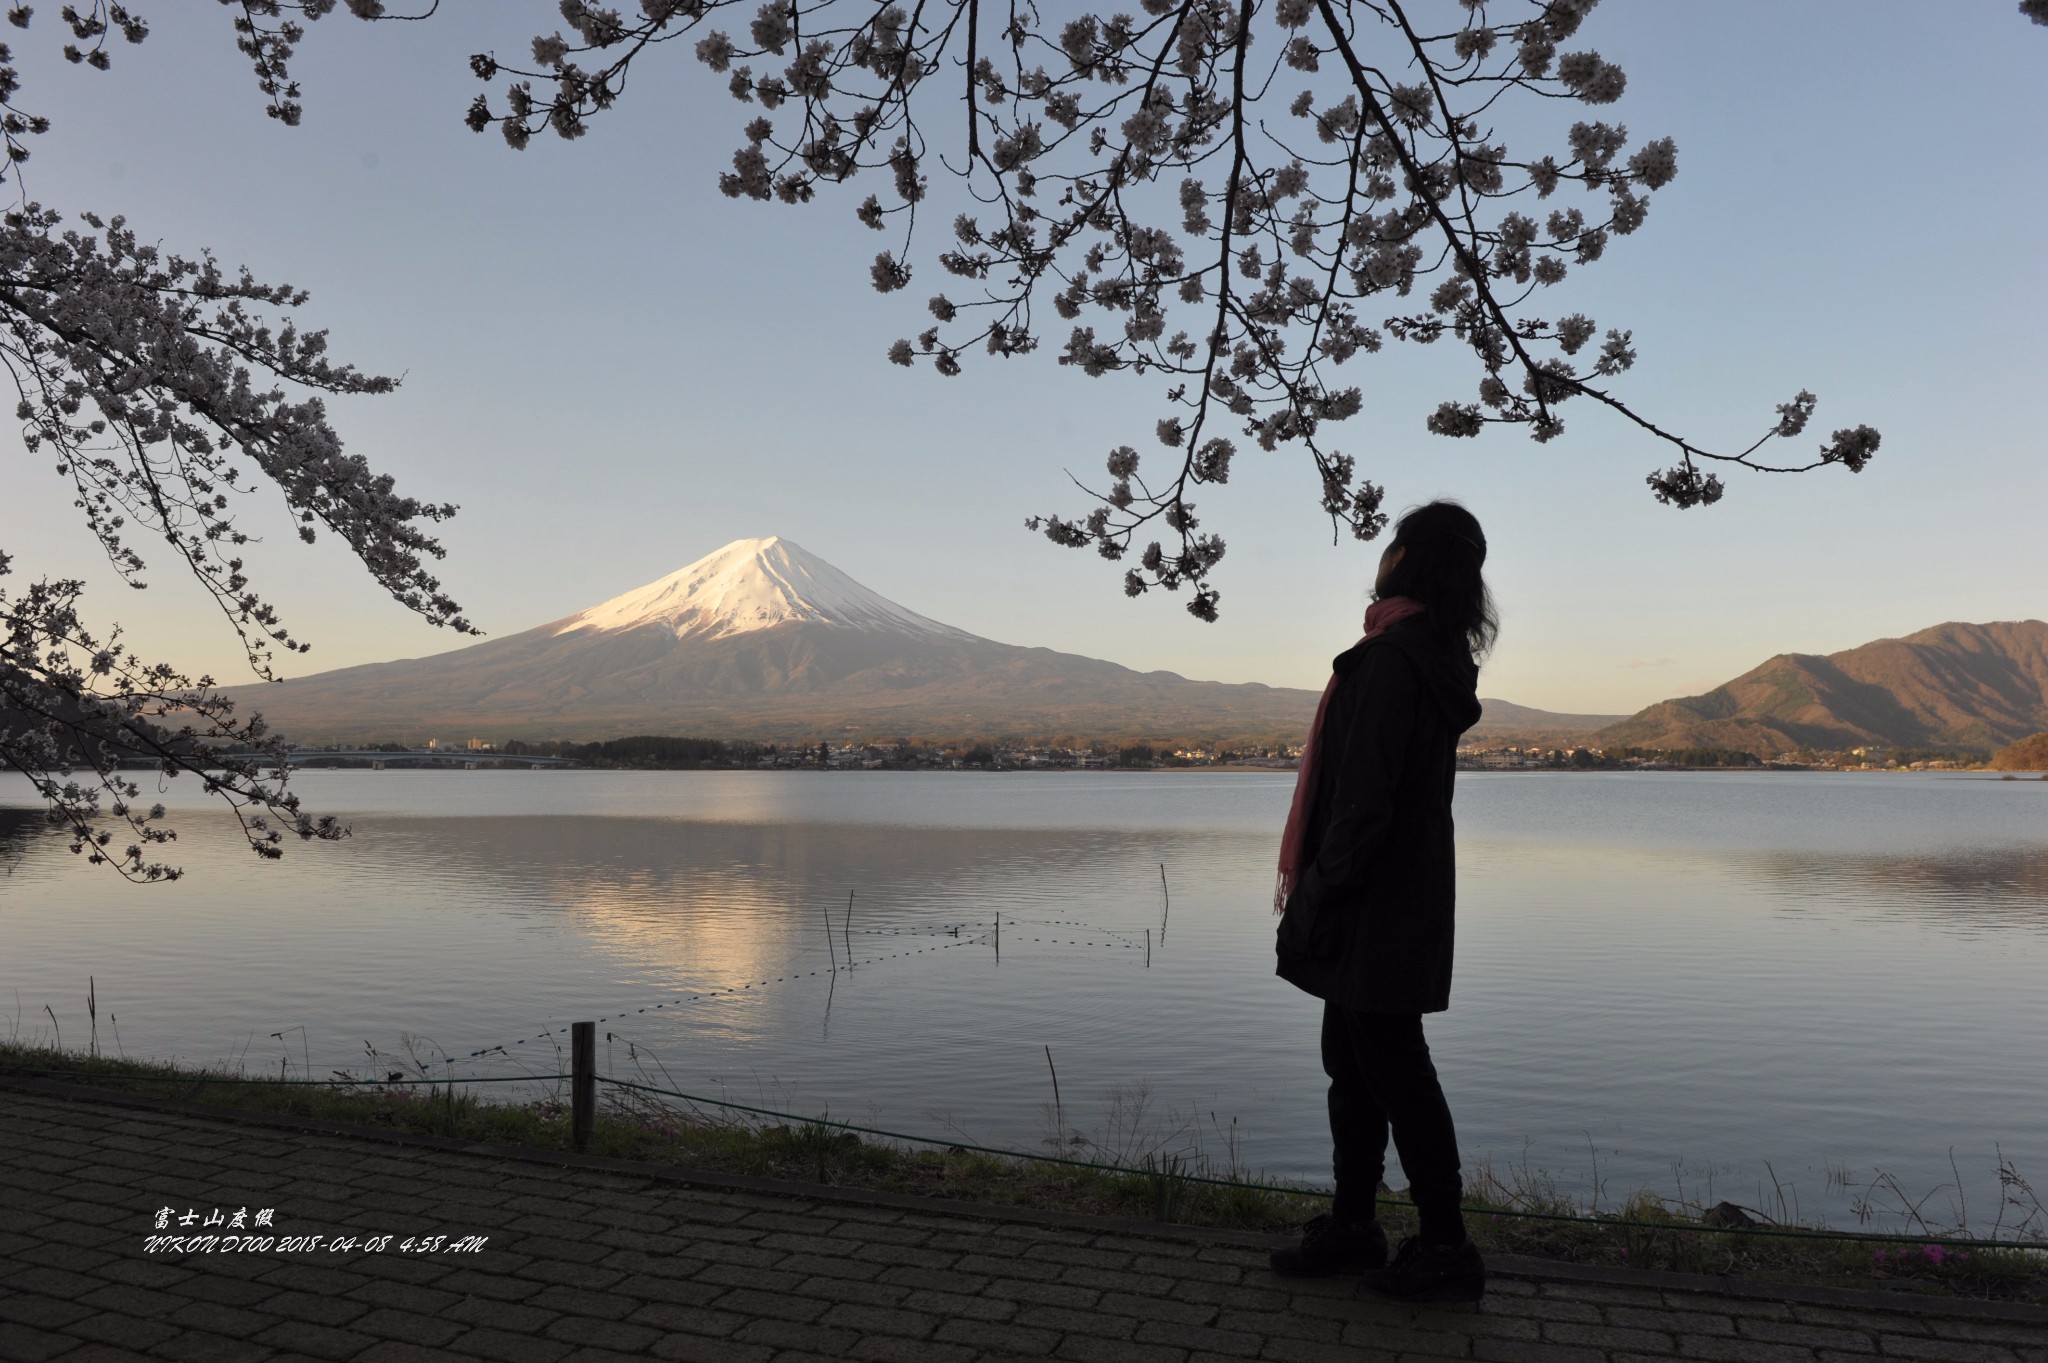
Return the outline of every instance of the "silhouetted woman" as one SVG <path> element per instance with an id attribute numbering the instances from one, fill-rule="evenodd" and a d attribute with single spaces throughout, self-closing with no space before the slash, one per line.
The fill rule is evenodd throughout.
<path id="1" fill-rule="evenodd" d="M 1476 657 L 1491 647 L 1498 621 L 1481 572 L 1487 545 L 1477 520 L 1457 503 L 1438 501 L 1404 514 L 1381 559 L 1363 640 L 1337 657 L 1306 745 L 1282 844 L 1278 891 L 1278 975 L 1325 1002 L 1321 1039 L 1334 1151 L 1335 1196 L 1330 1214 L 1311 1220 L 1299 1245 L 1274 1251 L 1274 1270 L 1299 1277 L 1363 1271 L 1368 1288 L 1412 1300 L 1474 1300 L 1484 1291 L 1484 1264 L 1465 1233 L 1455 1128 L 1424 1038 L 1421 1016 L 1448 1008 L 1454 941 L 1455 859 L 1452 802 L 1457 738 L 1479 718 Z M 1391 1131 L 1421 1225 L 1392 1258 L 1375 1207 Z"/>

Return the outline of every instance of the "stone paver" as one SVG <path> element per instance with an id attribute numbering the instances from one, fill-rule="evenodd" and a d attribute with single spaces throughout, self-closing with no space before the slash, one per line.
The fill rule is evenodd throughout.
<path id="1" fill-rule="evenodd" d="M 490 1360 L 538 1363 L 624 1357 L 735 1363 L 828 1359 L 956 1363 L 1035 1358 L 1112 1362 L 1425 1363 L 2048 1363 L 2048 1310 L 1755 1286 L 1504 1261 L 1479 1307 L 1403 1307 L 1360 1297 L 1351 1281 L 1295 1283 L 1267 1273 L 1260 1238 L 659 1171 L 618 1161 L 533 1158 L 478 1147 L 220 1118 L 198 1109 L 86 1099 L 42 1084 L 0 1082 L 0 1357 L 9 1360 L 165 1359 Z M 157 1244 L 151 1236 L 275 1236 L 268 1248 Z M 275 1210 L 270 1229 L 202 1224 L 214 1212 Z M 440 1250 L 405 1250 L 405 1240 L 446 1236 Z M 447 1248 L 464 1236 L 488 1236 L 480 1250 Z M 285 1240 L 314 1236 L 317 1247 L 283 1249 Z"/>

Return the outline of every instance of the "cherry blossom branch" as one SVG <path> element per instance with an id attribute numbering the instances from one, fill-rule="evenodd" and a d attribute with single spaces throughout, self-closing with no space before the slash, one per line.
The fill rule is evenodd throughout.
<path id="1" fill-rule="evenodd" d="M 345 450 L 319 396 L 389 393 L 396 382 L 328 359 L 326 333 L 297 328 L 304 291 L 223 271 L 210 256 L 182 257 L 141 241 L 122 219 L 80 215 L 78 228 L 21 195 L 20 207 L 0 215 L 0 364 L 14 384 L 25 446 L 49 454 L 119 578 L 140 588 L 146 564 L 136 542 L 159 537 L 225 614 L 258 676 L 271 677 L 270 646 L 304 651 L 250 582 L 235 551 L 252 537 L 236 525 L 231 499 L 266 481 L 280 490 L 304 540 L 320 526 L 341 536 L 373 578 L 404 606 L 457 632 L 474 632 L 425 566 L 444 551 L 420 526 L 446 519 L 455 509 L 398 495 L 392 480 Z M 101 643 L 81 620 L 82 583 L 59 579 L 0 594 L 0 765 L 24 774 L 43 796 L 48 819 L 88 861 L 142 882 L 180 875 L 153 852 L 176 837 L 159 805 L 143 808 L 128 769 L 140 765 L 166 778 L 194 771 L 204 794 L 225 801 L 255 853 L 275 858 L 288 837 L 332 840 L 348 830 L 304 811 L 287 787 L 285 754 L 258 714 L 242 720 L 209 678 L 192 679 L 124 648 L 118 626 Z M 300 110 L 284 65 L 303 30 L 286 14 L 317 20 L 335 0 L 246 0 L 237 27 L 276 118 L 296 124 Z M 67 61 L 107 71 L 110 34 L 141 43 L 148 27 L 123 4 L 98 1 L 64 8 Z M 0 179 L 28 160 L 26 140 L 49 126 L 15 104 L 21 82 L 14 52 L 0 44 L 0 131 L 8 151 Z M 425 17 L 387 15 L 378 0 L 348 0 L 359 17 Z M 30 7 L 16 5 L 7 16 L 16 29 L 30 27 Z M 0 580 L 14 569 L 0 550 Z"/>

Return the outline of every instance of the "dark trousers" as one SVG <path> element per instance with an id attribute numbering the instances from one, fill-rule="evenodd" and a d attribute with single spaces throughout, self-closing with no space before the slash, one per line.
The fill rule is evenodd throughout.
<path id="1" fill-rule="evenodd" d="M 1460 1164 L 1453 1121 L 1423 1034 L 1421 1014 L 1368 1014 L 1326 1002 L 1321 1038 L 1322 1062 L 1331 1081 L 1327 1105 L 1334 1144 L 1333 1161 L 1336 1190 L 1332 1213 L 1342 1221 L 1367 1221 L 1375 1218 L 1374 1198 L 1385 1174 L 1386 1150 L 1390 1132 L 1420 1215 L 1424 1240 L 1453 1243 L 1463 1240 Z"/>

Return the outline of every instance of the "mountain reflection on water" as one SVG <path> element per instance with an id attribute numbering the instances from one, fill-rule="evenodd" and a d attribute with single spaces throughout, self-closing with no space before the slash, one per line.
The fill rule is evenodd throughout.
<path id="1" fill-rule="evenodd" d="M 1908 918 L 1942 932 L 1965 934 L 2003 930 L 2048 931 L 2048 848 L 2030 847 L 1970 849 L 1951 854 L 1825 856 L 1811 853 L 1764 854 L 1746 864 L 1761 886 L 1791 899 L 1789 911 Z"/>
<path id="2" fill-rule="evenodd" d="M 1046 1046 L 1055 1054 L 1069 1123 L 1093 1132 L 1119 1096 L 1149 1090 L 1161 1133 L 1219 1154 L 1232 1137 L 1249 1169 L 1290 1177 L 1327 1177 L 1317 1004 L 1272 977 L 1270 891 L 1289 773 L 1064 774 L 538 773 L 303 773 L 308 805 L 347 816 L 351 840 L 291 846 L 279 864 L 251 857 L 226 817 L 173 790 L 183 881 L 131 888 L 44 836 L 31 790 L 0 785 L 0 1007 L 17 1035 L 35 1037 L 47 1003 L 70 1038 L 84 1033 L 86 977 L 127 1052 L 269 1070 L 302 1063 L 268 1037 L 303 1025 L 314 1073 L 363 1066 L 366 1047 L 454 1056 L 459 1073 L 552 1073 L 560 1026 L 601 1018 L 600 1063 L 706 1094 L 945 1137 L 1029 1148 L 1047 1136 Z M 1881 1168 L 1917 1195 L 1949 1182 L 1952 1146 L 1974 1207 L 1992 1203 L 1998 1147 L 2038 1184 L 2048 1172 L 2048 1052 L 2016 1041 L 2048 1034 L 2048 794 L 2020 783 L 1766 775 L 1481 776 L 1460 779 L 1460 950 L 1451 1011 L 1428 1023 L 1468 1157 L 1547 1168 L 1565 1190 L 1591 1192 L 1594 1160 L 1609 1197 L 1712 1173 L 1718 1194 L 1762 1206 L 1769 1162 L 1812 1214 L 1851 1224 L 1850 1193 Z"/>
<path id="3" fill-rule="evenodd" d="M 1129 893 L 1160 899 L 1156 864 L 1139 862 L 1128 835 L 1077 830 L 1003 830 L 908 827 L 879 836 L 873 827 L 841 824 L 775 825 L 564 816 L 546 820 L 542 831 L 531 816 L 404 820 L 375 830 L 380 846 L 389 849 L 392 890 L 450 898 L 486 895 L 507 915 L 559 931 L 569 928 L 636 975 L 664 980 L 685 991 L 715 989 L 830 963 L 852 943 L 856 960 L 877 950 L 871 939 L 1009 918 L 1014 922 L 1046 916 L 1047 904 L 1122 903 Z"/>
<path id="4" fill-rule="evenodd" d="M 0 804 L 0 873 L 25 854 L 32 843 L 49 833 L 49 825 L 40 810 Z"/>

